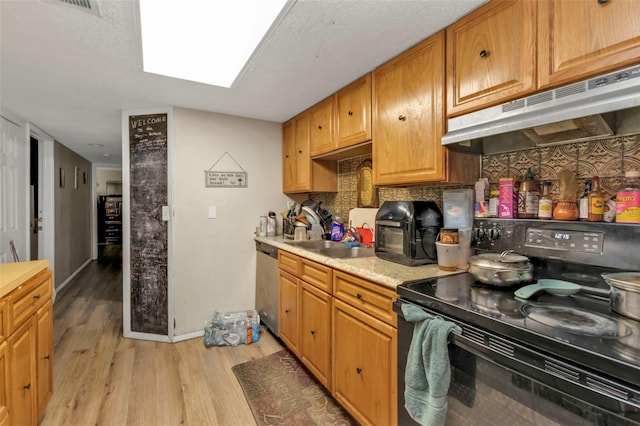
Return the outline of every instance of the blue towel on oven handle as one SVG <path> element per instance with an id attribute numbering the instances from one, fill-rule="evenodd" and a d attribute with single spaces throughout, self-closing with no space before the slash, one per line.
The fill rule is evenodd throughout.
<path id="1" fill-rule="evenodd" d="M 409 351 L 405 373 L 405 407 L 412 418 L 421 425 L 430 426 L 444 425 L 448 406 L 447 397 L 450 382 L 451 374 L 448 352 L 448 337 L 451 332 L 462 334 L 462 329 L 454 323 L 428 313 L 416 306 L 404 303 L 402 307 L 402 311 L 407 321 L 416 323 L 414 329 L 413 336 Z"/>

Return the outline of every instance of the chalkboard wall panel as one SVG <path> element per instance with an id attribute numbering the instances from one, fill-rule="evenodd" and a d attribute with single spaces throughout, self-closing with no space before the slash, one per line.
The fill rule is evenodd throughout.
<path id="1" fill-rule="evenodd" d="M 168 205 L 167 180 L 167 114 L 129 116 L 130 192 L 130 249 L 131 331 L 162 335 L 168 335 L 168 276 L 167 272 L 168 260 L 168 223 L 162 220 L 162 206 Z"/>

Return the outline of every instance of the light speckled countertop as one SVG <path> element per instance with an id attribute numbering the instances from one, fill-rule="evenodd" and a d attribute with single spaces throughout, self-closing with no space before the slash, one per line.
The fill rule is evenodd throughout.
<path id="1" fill-rule="evenodd" d="M 442 271 L 434 264 L 410 267 L 381 259 L 376 256 L 358 258 L 340 259 L 332 258 L 287 243 L 281 235 L 274 237 L 255 237 L 255 241 L 259 241 L 328 266 L 394 289 L 404 282 L 443 276 L 464 272 L 463 270 L 453 271 Z"/>

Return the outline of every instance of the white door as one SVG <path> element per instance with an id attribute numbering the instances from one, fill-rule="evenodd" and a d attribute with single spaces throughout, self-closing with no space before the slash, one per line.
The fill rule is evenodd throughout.
<path id="1" fill-rule="evenodd" d="M 27 253 L 27 241 L 28 229 L 26 220 L 27 216 L 27 196 L 28 192 L 27 181 L 27 152 L 23 128 L 3 117 L 0 117 L 0 250 L 0 264 L 14 261 L 10 246 L 10 241 L 14 243 L 20 261 L 28 260 Z"/>

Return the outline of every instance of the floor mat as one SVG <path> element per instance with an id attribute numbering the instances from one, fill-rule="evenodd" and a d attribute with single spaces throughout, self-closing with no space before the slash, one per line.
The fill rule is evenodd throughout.
<path id="1" fill-rule="evenodd" d="M 357 424 L 331 396 L 302 366 L 294 355 L 286 349 L 265 357 L 231 367 L 242 388 L 258 425 L 353 425 Z"/>

